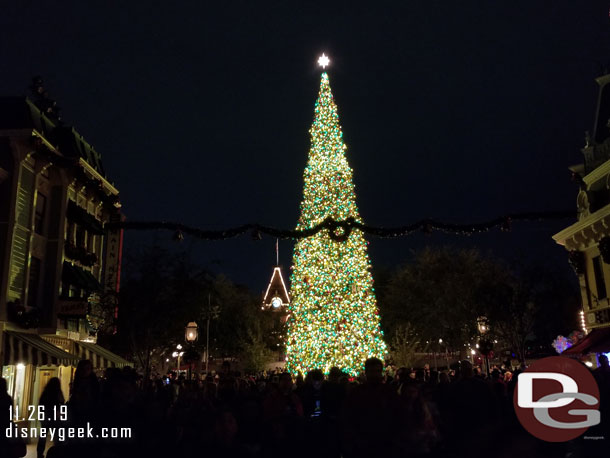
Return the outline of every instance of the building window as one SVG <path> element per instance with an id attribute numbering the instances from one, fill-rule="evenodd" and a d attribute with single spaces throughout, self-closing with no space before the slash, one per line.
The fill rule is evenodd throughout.
<path id="1" fill-rule="evenodd" d="M 77 332 L 79 331 L 78 320 L 79 319 L 68 319 L 66 323 L 66 328 L 68 331 Z"/>
<path id="2" fill-rule="evenodd" d="M 91 232 L 89 232 L 88 235 L 88 241 L 87 248 L 90 253 L 95 253 L 96 251 L 95 246 L 97 245 L 95 244 L 96 236 Z"/>
<path id="3" fill-rule="evenodd" d="M 32 307 L 36 307 L 38 299 L 40 278 L 41 264 L 41 259 L 32 256 L 30 264 L 29 280 L 28 289 L 28 306 Z"/>
<path id="4" fill-rule="evenodd" d="M 78 225 L 76 229 L 76 245 L 77 247 L 86 248 L 86 232 L 84 228 L 80 225 Z"/>
<path id="5" fill-rule="evenodd" d="M 74 244 L 75 242 L 75 230 L 74 225 L 73 223 L 68 221 L 66 225 L 66 241 L 69 243 Z"/>
<path id="6" fill-rule="evenodd" d="M 38 192 L 36 200 L 35 219 L 35 231 L 37 234 L 44 235 L 44 227 L 46 207 L 46 203 L 47 199 L 45 194 Z"/>
<path id="7" fill-rule="evenodd" d="M 593 264 L 595 280 L 597 292 L 597 299 L 599 300 L 607 298 L 607 293 L 603 269 L 603 262 L 600 255 L 596 257 L 592 259 Z"/>
<path id="8" fill-rule="evenodd" d="M 68 297 L 71 298 L 79 298 L 81 297 L 81 293 L 79 289 L 73 285 L 70 285 L 69 288 Z"/>

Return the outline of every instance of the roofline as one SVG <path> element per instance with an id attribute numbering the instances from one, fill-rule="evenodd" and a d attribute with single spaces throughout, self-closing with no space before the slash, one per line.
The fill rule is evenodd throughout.
<path id="1" fill-rule="evenodd" d="M 587 217 L 575 223 L 552 236 L 552 237 L 559 245 L 566 245 L 566 241 L 570 238 L 599 222 L 605 227 L 608 227 L 605 220 L 610 214 L 610 205 L 608 205 L 593 213 Z"/>
<path id="2" fill-rule="evenodd" d="M 118 195 L 119 191 L 111 184 L 107 181 L 107 179 L 98 172 L 86 161 L 82 158 L 79 158 L 78 163 L 88 172 L 92 174 L 95 178 L 101 180 L 104 185 L 111 193 L 111 194 Z"/>
<path id="3" fill-rule="evenodd" d="M 269 293 L 270 288 L 276 273 L 276 272 L 279 274 L 280 280 L 284 289 L 284 291 L 288 300 L 288 305 L 290 302 L 290 297 L 284 282 L 283 277 L 281 274 L 281 268 L 278 266 L 276 266 L 273 273 L 270 281 L 267 288 L 265 295 L 263 299 L 263 303 L 265 302 Z"/>

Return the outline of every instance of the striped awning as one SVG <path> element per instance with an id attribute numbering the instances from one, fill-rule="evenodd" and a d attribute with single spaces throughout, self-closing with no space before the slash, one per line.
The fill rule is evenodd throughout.
<path id="1" fill-rule="evenodd" d="M 3 365 L 13 365 L 21 363 L 26 365 L 31 364 L 35 366 L 60 365 L 68 366 L 77 364 L 79 359 L 77 356 L 66 352 L 46 341 L 36 334 L 27 333 L 12 331 L 4 331 Z"/>
<path id="2" fill-rule="evenodd" d="M 126 360 L 104 348 L 96 344 L 87 342 L 78 341 L 74 341 L 75 347 L 75 352 L 80 359 L 87 359 L 92 362 L 93 368 L 97 369 L 102 368 L 112 368 L 110 367 L 122 368 L 126 366 L 133 366 L 133 363 Z"/>
<path id="3" fill-rule="evenodd" d="M 70 263 L 64 260 L 62 272 L 62 281 L 69 284 L 85 290 L 89 292 L 98 291 L 102 289 L 100 284 L 96 278 L 90 272 Z"/>

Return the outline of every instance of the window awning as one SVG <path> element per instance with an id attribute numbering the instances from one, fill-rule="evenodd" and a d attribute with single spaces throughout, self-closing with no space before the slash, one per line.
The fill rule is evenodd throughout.
<path id="1" fill-rule="evenodd" d="M 566 350 L 561 354 L 565 356 L 592 353 L 603 353 L 610 352 L 610 327 L 603 328 L 597 328 L 592 330 L 588 335 L 575 345 Z"/>
<path id="2" fill-rule="evenodd" d="M 96 344 L 87 342 L 74 341 L 75 349 L 75 353 L 78 355 L 80 359 L 87 359 L 91 361 L 94 368 L 112 368 L 110 367 L 122 368 L 128 366 L 133 366 L 133 363 L 126 360 L 104 348 Z"/>
<path id="3" fill-rule="evenodd" d="M 88 213 L 85 209 L 78 206 L 74 201 L 70 200 L 68 203 L 67 212 L 67 217 L 71 220 L 84 226 L 88 230 L 96 234 L 100 235 L 104 235 L 104 230 L 101 223 L 92 215 Z"/>
<path id="4" fill-rule="evenodd" d="M 101 291 L 102 287 L 96 278 L 89 272 L 81 268 L 66 261 L 63 264 L 62 279 L 63 281 L 89 292 L 97 291 Z"/>
<path id="5" fill-rule="evenodd" d="M 21 363 L 26 365 L 31 364 L 35 366 L 60 365 L 68 366 L 77 364 L 80 359 L 76 356 L 66 352 L 46 341 L 36 334 L 25 333 L 13 331 L 4 331 L 4 350 L 3 365 L 13 365 Z"/>

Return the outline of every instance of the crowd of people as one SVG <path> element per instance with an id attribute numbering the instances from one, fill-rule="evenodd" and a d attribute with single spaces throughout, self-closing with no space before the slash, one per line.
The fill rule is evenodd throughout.
<path id="1" fill-rule="evenodd" d="M 488 375 L 465 360 L 452 370 L 408 369 L 388 370 L 380 359 L 367 359 L 362 377 L 352 378 L 337 368 L 331 368 L 327 376 L 317 369 L 295 379 L 288 373 L 279 370 L 247 377 L 224 365 L 220 373 L 187 380 L 185 376 L 144 380 L 131 368 L 107 369 L 103 377 L 96 376 L 89 361 L 81 361 L 76 371 L 67 405 L 67 420 L 45 421 L 42 426 L 75 427 L 90 424 L 96 432 L 101 428 L 130 428 L 130 438 L 76 438 L 54 443 L 46 452 L 46 458 L 80 457 L 107 458 L 135 456 L 150 457 L 184 456 L 246 457 L 355 457 L 513 457 L 521 453 L 524 457 L 592 457 L 607 450 L 602 441 L 575 440 L 565 443 L 545 443 L 534 438 L 520 426 L 515 416 L 512 399 L 519 370 L 503 367 L 493 367 Z M 58 379 L 50 381 L 40 400 L 41 405 L 52 407 L 64 404 Z M 602 367 L 595 371 L 602 398 L 602 420 L 607 407 L 604 403 L 610 391 L 610 369 L 602 357 Z M 16 444 L 5 439 L 0 445 L 0 456 L 18 456 Z M 4 413 L 12 403 L 5 385 L 0 385 L 0 403 Z M 595 433 L 610 440 L 605 421 Z M 44 458 L 46 439 L 38 442 L 38 458 Z M 2 429 L 7 427 L 8 414 L 2 413 Z"/>

